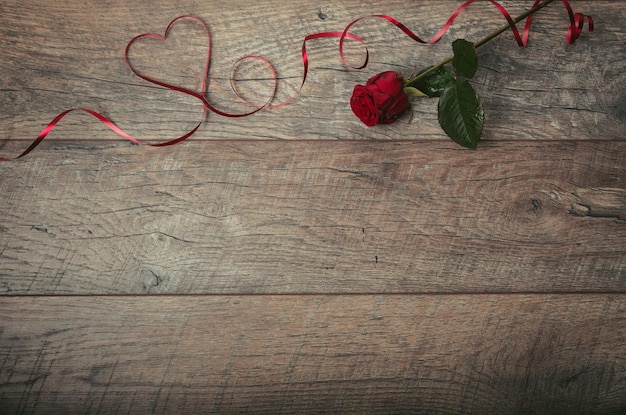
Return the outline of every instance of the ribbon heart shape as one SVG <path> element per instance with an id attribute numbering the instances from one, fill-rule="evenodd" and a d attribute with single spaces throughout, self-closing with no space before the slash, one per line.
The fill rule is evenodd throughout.
<path id="1" fill-rule="evenodd" d="M 210 107 L 205 97 L 209 71 L 211 49 L 210 34 L 206 24 L 197 17 L 184 15 L 178 17 L 170 22 L 162 35 L 155 33 L 145 33 L 137 35 L 128 42 L 124 54 L 124 59 L 127 66 L 134 75 L 148 82 L 176 92 L 182 93 L 195 98 L 202 102 L 203 111 L 201 120 L 188 132 L 177 138 L 161 143 L 152 144 L 155 146 L 165 146 L 174 144 L 184 140 L 196 132 L 203 122 L 206 116 L 207 111 Z M 200 25 L 204 31 L 206 39 L 207 50 L 207 54 L 203 62 L 202 82 L 200 92 L 198 92 L 156 79 L 149 76 L 145 75 L 140 71 L 135 69 L 131 62 L 130 56 L 130 52 L 133 46 L 139 41 L 146 39 L 155 39 L 161 43 L 165 43 L 174 25 L 181 21 L 190 19 Z M 138 143 L 138 140 L 130 140 Z"/>
<path id="2" fill-rule="evenodd" d="M 197 16 L 183 15 L 177 17 L 170 22 L 162 35 L 154 33 L 143 33 L 132 38 L 127 44 L 124 54 L 125 63 L 131 72 L 138 77 L 148 82 L 176 92 L 182 93 L 195 98 L 202 102 L 203 108 L 202 118 L 195 127 L 179 137 L 158 143 L 149 143 L 148 146 L 160 147 L 173 145 L 185 140 L 194 134 L 206 119 L 207 110 L 225 117 L 238 118 L 251 115 L 269 106 L 274 98 L 277 90 L 278 80 L 276 71 L 269 61 L 262 57 L 249 55 L 238 59 L 234 66 L 247 59 L 253 59 L 261 61 L 268 67 L 272 74 L 274 83 L 273 92 L 266 102 L 249 112 L 234 114 L 219 110 L 206 100 L 206 90 L 209 75 L 211 44 L 210 32 L 206 23 Z M 143 74 L 134 68 L 130 59 L 130 51 L 133 45 L 141 39 L 150 38 L 165 42 L 173 26 L 184 19 L 193 21 L 201 26 L 205 32 L 208 49 L 204 65 L 203 79 L 200 92 L 198 92 L 162 81 Z M 137 144 L 146 144 L 132 136 L 118 126 L 106 116 L 91 109 L 82 107 L 68 109 L 58 114 L 39 134 L 26 150 L 17 156 L 12 158 L 0 157 L 0 162 L 14 160 L 24 157 L 34 150 L 52 131 L 64 117 L 73 112 L 84 112 L 96 118 L 111 130 L 123 138 Z M 238 97 L 240 95 L 235 91 Z"/>
<path id="3" fill-rule="evenodd" d="M 153 146 L 166 146 L 175 144 L 188 138 L 195 133 L 205 120 L 207 110 L 225 117 L 236 118 L 245 117 L 255 113 L 270 105 L 276 93 L 278 80 L 276 71 L 269 61 L 264 58 L 257 56 L 246 56 L 237 60 L 234 66 L 246 59 L 253 59 L 262 61 L 270 70 L 273 76 L 274 85 L 273 90 L 268 99 L 265 103 L 248 112 L 235 114 L 226 112 L 218 109 L 207 101 L 206 97 L 211 57 L 211 37 L 209 29 L 207 25 L 203 20 L 196 16 L 190 15 L 183 15 L 177 17 L 170 22 L 166 28 L 163 35 L 155 33 L 146 33 L 140 34 L 132 38 L 127 44 L 124 55 L 125 63 L 133 74 L 142 79 L 148 82 L 176 92 L 182 93 L 195 98 L 202 102 L 203 106 L 203 113 L 201 121 L 187 133 L 177 138 L 161 143 L 149 144 Z M 199 93 L 195 91 L 165 82 L 146 75 L 134 68 L 131 62 L 130 55 L 130 50 L 137 41 L 148 38 L 155 39 L 161 42 L 166 41 L 173 27 L 182 20 L 190 20 L 202 27 L 206 37 L 207 54 L 204 63 L 202 78 L 201 88 Z M 241 98 L 235 89 L 234 92 Z"/>

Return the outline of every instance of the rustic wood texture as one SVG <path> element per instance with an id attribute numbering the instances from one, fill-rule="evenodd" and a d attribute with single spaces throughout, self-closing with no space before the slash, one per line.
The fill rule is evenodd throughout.
<path id="1" fill-rule="evenodd" d="M 366 41 L 371 54 L 368 69 L 356 70 L 342 65 L 335 38 L 309 42 L 310 74 L 302 91 L 301 40 L 310 33 L 342 30 L 351 20 L 378 12 L 394 16 L 426 39 L 434 35 L 461 1 L 409 1 L 320 3 L 308 1 L 60 1 L 0 2 L 0 157 L 18 155 L 55 115 L 68 108 L 87 107 L 107 115 L 135 137 L 153 143 L 176 137 L 204 120 L 196 136 L 168 149 L 131 145 L 85 114 L 73 113 L 26 159 L 0 164 L 0 414 L 357 413 L 492 413 L 621 414 L 626 412 L 626 82 L 625 9 L 620 1 L 572 1 L 575 11 L 594 15 L 596 31 L 567 46 L 567 14 L 559 0 L 537 15 L 528 48 L 518 48 L 509 32 L 480 50 L 480 67 L 474 82 L 486 112 L 484 139 L 475 152 L 459 148 L 440 131 L 434 100 L 415 100 L 412 114 L 391 125 L 367 129 L 351 113 L 348 102 L 353 86 L 382 70 L 410 71 L 448 57 L 453 38 L 477 40 L 505 22 L 489 2 L 477 2 L 462 14 L 440 44 L 420 47 L 382 19 L 366 18 L 352 30 Z M 211 61 L 207 97 L 218 108 L 239 113 L 252 109 L 231 90 L 231 83 L 249 102 L 263 103 L 272 88 L 270 71 L 256 60 L 233 64 L 244 55 L 263 55 L 274 64 L 279 77 L 277 102 L 297 95 L 291 104 L 238 120 L 211 114 L 202 120 L 202 107 L 194 99 L 150 85 L 130 73 L 122 58 L 127 41 L 141 32 L 162 33 L 169 21 L 181 14 L 195 14 L 208 23 L 211 34 Z M 208 42 L 200 25 L 185 20 L 174 26 L 166 42 L 143 40 L 131 47 L 131 63 L 143 73 L 196 91 L 201 87 Z M 359 66 L 364 47 L 347 42 L 347 60 Z M 533 2 L 502 1 L 515 16 Z"/>
<path id="2" fill-rule="evenodd" d="M 48 407 L 69 412 L 79 407 L 91 413 L 214 413 L 287 414 L 320 413 L 389 414 L 478 413 L 623 414 L 626 409 L 626 360 L 623 352 L 626 339 L 626 297 L 622 295 L 478 295 L 436 296 L 311 296 L 147 297 L 132 301 L 124 297 L 12 297 L 0 303 L 3 330 L 0 351 L 4 370 L 0 378 L 0 408 L 7 413 L 48 413 Z M 18 307 L 22 311 L 18 319 L 13 311 Z"/>
<path id="3" fill-rule="evenodd" d="M 233 141 L 219 144 L 191 142 L 166 151 L 122 145 L 93 148 L 89 144 L 51 142 L 24 162 L 0 165 L 5 182 L 0 182 L 0 191 L 13 197 L 0 201 L 6 219 L 0 236 L 4 270 L 2 291 L 13 294 L 192 293 L 318 293 L 497 292 L 520 291 L 559 292 L 582 291 L 626 291 L 626 197 L 625 142 L 547 142 L 486 144 L 477 153 L 433 142 L 349 143 Z"/>

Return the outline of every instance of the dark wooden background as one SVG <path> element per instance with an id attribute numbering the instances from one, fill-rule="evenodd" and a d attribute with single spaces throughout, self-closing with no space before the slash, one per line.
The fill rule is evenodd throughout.
<path id="1" fill-rule="evenodd" d="M 262 103 L 271 89 L 271 76 L 259 62 L 234 63 L 244 55 L 263 55 L 276 66 L 279 78 L 278 101 L 298 93 L 293 103 L 238 120 L 209 114 L 196 135 L 182 144 L 165 148 L 131 145 L 86 114 L 71 113 L 31 155 L 17 161 L 0 163 L 0 414 L 234 413 L 267 414 L 340 413 L 500 413 L 626 414 L 626 162 L 626 12 L 621 1 L 572 1 L 575 10 L 594 16 L 597 31 L 567 45 L 567 13 L 558 0 L 537 15 L 528 48 L 518 48 L 509 32 L 480 50 L 480 68 L 473 82 L 487 114 L 483 140 L 476 151 L 459 148 L 441 132 L 436 119 L 436 100 L 415 100 L 411 121 L 407 115 L 393 125 L 367 128 L 352 115 L 348 102 L 353 87 L 383 69 L 407 73 L 445 58 L 455 37 L 478 40 L 505 22 L 489 2 L 478 2 L 464 12 L 440 44 L 420 47 L 383 19 L 364 19 L 352 31 L 366 40 L 372 57 L 366 70 L 347 69 L 339 58 L 336 38 L 307 43 L 311 66 L 307 82 L 298 94 L 302 78 L 301 43 L 306 34 L 341 30 L 353 19 L 378 12 L 394 16 L 427 39 L 436 33 L 461 1 L 317 2 L 299 1 L 30 1 L 4 0 L 0 5 L 0 156 L 17 156 L 55 115 L 68 108 L 87 107 L 105 114 L 136 137 L 150 144 L 179 136 L 202 120 L 202 107 L 195 99 L 151 85 L 132 75 L 123 60 L 126 43 L 139 32 L 161 32 L 177 15 L 195 14 L 208 23 L 212 37 L 208 98 L 218 108 L 239 113 L 251 109 L 232 92 L 230 79 L 247 99 Z M 201 26 L 187 20 L 175 25 L 166 43 L 144 40 L 131 49 L 132 63 L 143 73 L 196 91 L 202 84 L 206 42 Z M 363 47 L 347 42 L 347 60 L 357 66 L 363 59 Z M 529 8 L 532 1 L 503 1 L 514 16 Z"/>

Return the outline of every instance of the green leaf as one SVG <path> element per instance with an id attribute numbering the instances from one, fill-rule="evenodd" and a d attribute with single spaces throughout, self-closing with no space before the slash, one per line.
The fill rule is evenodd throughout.
<path id="1" fill-rule="evenodd" d="M 404 91 L 409 97 L 426 97 L 427 95 L 418 89 L 414 87 L 406 87 L 405 86 Z"/>
<path id="2" fill-rule="evenodd" d="M 472 149 L 476 148 L 481 136 L 484 120 L 484 113 L 481 107 L 479 99 L 476 93 L 467 80 L 462 80 L 444 90 L 440 98 L 438 108 L 438 117 L 440 125 L 446 134 L 459 145 Z"/>
<path id="3" fill-rule="evenodd" d="M 452 44 L 454 54 L 452 63 L 458 74 L 470 80 L 476 73 L 478 61 L 476 50 L 473 43 L 462 39 L 457 39 Z"/>
<path id="4" fill-rule="evenodd" d="M 450 67 L 444 66 L 423 78 L 415 82 L 412 82 L 408 85 L 416 88 L 425 94 L 430 97 L 439 97 L 445 88 L 454 84 L 456 80 L 454 72 Z M 418 76 L 424 72 L 431 68 L 427 68 L 419 72 Z"/>

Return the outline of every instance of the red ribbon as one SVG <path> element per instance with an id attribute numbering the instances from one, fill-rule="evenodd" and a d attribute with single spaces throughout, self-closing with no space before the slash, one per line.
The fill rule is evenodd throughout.
<path id="1" fill-rule="evenodd" d="M 185 140 L 193 135 L 205 120 L 207 111 L 226 117 L 237 118 L 251 115 L 265 108 L 277 108 L 285 105 L 294 100 L 297 94 L 278 104 L 271 104 L 275 98 L 278 83 L 277 72 L 271 63 L 263 57 L 250 55 L 243 57 L 236 61 L 234 66 L 246 59 L 252 59 L 260 61 L 267 66 L 273 77 L 273 92 L 265 103 L 248 112 L 235 114 L 222 111 L 210 104 L 206 98 L 206 87 L 208 79 L 210 60 L 210 33 L 208 27 L 204 21 L 198 17 L 189 15 L 184 15 L 175 18 L 167 26 L 163 35 L 152 33 L 139 34 L 130 40 L 125 49 L 124 58 L 127 65 L 133 74 L 146 81 L 164 88 L 191 96 L 202 102 L 203 108 L 203 116 L 201 121 L 188 132 L 176 138 L 166 141 L 148 145 L 157 147 L 173 145 Z M 200 93 L 149 77 L 134 69 L 130 61 L 129 54 L 130 49 L 137 40 L 144 38 L 152 38 L 164 41 L 167 37 L 173 25 L 184 19 L 190 19 L 202 26 L 206 34 L 208 48 L 207 57 L 205 61 L 204 76 Z M 66 115 L 74 111 L 84 112 L 93 116 L 121 137 L 137 144 L 143 144 L 140 140 L 128 134 L 107 117 L 93 110 L 86 108 L 72 108 L 64 111 L 57 115 L 41 132 L 26 150 L 14 158 L 8 158 L 0 157 L 0 161 L 16 160 L 25 156 L 35 149 L 51 132 Z M 365 17 L 361 17 L 348 24 L 342 32 L 322 32 L 309 35 L 304 38 L 302 45 L 303 79 L 299 89 L 301 90 L 306 81 L 309 68 L 309 60 L 306 48 L 306 43 L 311 40 L 334 37 L 339 38 L 339 54 L 343 63 L 347 65 L 343 49 L 345 38 L 364 43 L 362 39 L 348 32 L 352 27 Z M 433 38 L 427 41 L 423 40 L 400 22 L 392 17 L 385 15 L 373 15 L 372 17 L 381 18 L 390 22 L 418 43 L 431 44 L 440 40 L 454 22 L 458 15 L 477 0 L 468 0 L 457 9 Z M 587 21 L 589 33 L 595 29 L 592 17 L 579 13 L 575 13 L 567 0 L 561 0 L 568 12 L 570 22 L 568 29 L 568 44 L 574 43 L 583 33 L 585 21 Z M 519 46 L 527 46 L 533 15 L 527 17 L 522 36 L 507 10 L 495 0 L 487 0 L 496 7 L 508 22 Z M 369 52 L 366 46 L 366 54 L 364 63 L 354 69 L 361 69 L 367 66 L 369 58 Z M 536 0 L 533 7 L 537 6 L 542 0 Z M 233 88 L 236 94 L 243 99 L 234 87 Z"/>

